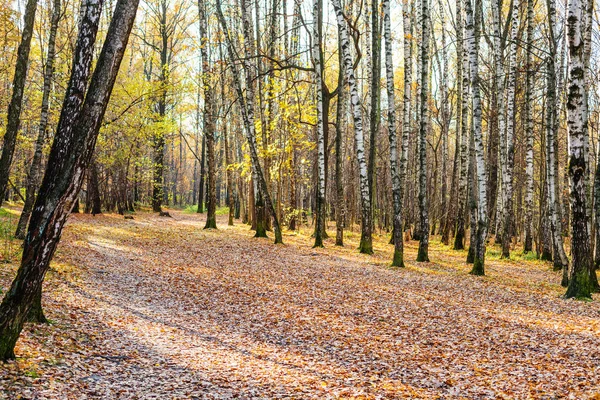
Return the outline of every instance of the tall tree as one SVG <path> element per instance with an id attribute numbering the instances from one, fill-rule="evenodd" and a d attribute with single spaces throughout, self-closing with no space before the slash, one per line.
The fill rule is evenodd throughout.
<path id="1" fill-rule="evenodd" d="M 365 158 L 363 126 L 362 107 L 362 102 L 358 92 L 358 86 L 356 81 L 350 48 L 350 44 L 347 25 L 341 6 L 340 0 L 332 0 L 340 35 L 341 48 L 344 61 L 344 67 L 346 71 L 346 76 L 350 89 L 351 109 L 354 121 L 355 142 L 359 169 L 359 176 L 361 203 L 362 207 L 361 230 L 361 239 L 359 249 L 361 253 L 373 254 L 372 237 L 372 225 L 371 220 L 372 216 L 369 185 L 368 180 L 367 167 Z"/>
<path id="2" fill-rule="evenodd" d="M 206 11 L 206 2 L 203 0 L 198 0 L 199 16 L 199 30 L 201 43 L 202 71 L 202 77 L 201 81 L 203 89 L 204 101 L 203 119 L 204 135 L 206 139 L 206 149 L 208 172 L 208 186 L 207 217 L 204 229 L 216 229 L 216 171 L 215 148 L 215 113 L 214 86 L 211 80 L 212 73 L 210 63 L 208 49 L 210 45 L 207 26 L 208 17 Z"/>
<path id="3" fill-rule="evenodd" d="M 48 38 L 46 62 L 44 68 L 42 100 L 37 140 L 35 141 L 34 154 L 27 179 L 25 200 L 22 212 L 20 216 L 15 236 L 20 239 L 24 239 L 27 225 L 33 206 L 35 199 L 35 192 L 39 183 L 40 168 L 42 162 L 43 148 L 46 138 L 48 121 L 50 93 L 54 69 L 55 48 L 56 36 L 61 15 L 61 0 L 54 0 L 50 25 L 50 30 Z"/>
<path id="4" fill-rule="evenodd" d="M 595 272 L 591 258 L 591 249 L 590 236 L 588 230 L 588 218 L 586 206 L 585 177 L 588 166 L 585 159 L 585 134 L 588 127 L 585 80 L 585 61 L 584 57 L 585 37 L 584 33 L 586 1 L 582 0 L 570 0 L 567 9 L 567 31 L 569 47 L 569 54 L 567 84 L 567 124 L 569 139 L 569 158 L 568 171 L 571 183 L 570 194 L 571 198 L 572 260 L 573 265 L 566 294 L 566 298 L 591 298 L 591 294 L 594 289 Z"/>
<path id="5" fill-rule="evenodd" d="M 472 95 L 472 131 L 474 141 L 475 153 L 477 184 L 477 240 L 473 267 L 470 273 L 474 275 L 485 275 L 484 267 L 486 246 L 487 230 L 487 179 L 482 134 L 482 126 L 479 66 L 479 49 L 481 14 L 481 0 L 474 0 L 474 11 L 471 0 L 466 0 L 466 5 L 465 9 L 467 16 L 467 22 L 466 26 L 467 36 L 467 43 L 469 51 L 469 61 Z"/>
<path id="6" fill-rule="evenodd" d="M 12 96 L 8 108 L 8 113 L 6 129 L 3 140 L 2 152 L 0 158 L 0 206 L 5 198 L 11 165 L 15 149 L 17 137 L 21 122 L 21 112 L 25 85 L 27 74 L 32 35 L 34 30 L 34 24 L 37 5 L 37 0 L 27 0 L 25 10 L 23 30 L 20 44 L 18 48 L 12 89 Z"/>
<path id="7" fill-rule="evenodd" d="M 316 97 L 317 119 L 316 133 L 317 137 L 317 179 L 316 202 L 316 223 L 314 247 L 323 247 L 323 234 L 325 222 L 325 150 L 324 135 L 322 78 L 321 55 L 321 30 L 319 21 L 321 18 L 322 8 L 319 0 L 315 0 L 313 10 L 312 52 Z"/>
<path id="8" fill-rule="evenodd" d="M 385 41 L 385 65 L 386 75 L 388 131 L 390 146 L 390 167 L 392 184 L 393 220 L 393 232 L 394 254 L 391 266 L 404 267 L 403 254 L 403 241 L 401 191 L 401 185 L 399 169 L 397 132 L 396 125 L 396 118 L 395 95 L 393 60 L 392 56 L 393 52 L 391 29 L 391 21 L 390 0 L 382 0 L 383 12 L 383 26 Z"/>
<path id="9" fill-rule="evenodd" d="M 87 166 L 92 156 L 100 127 L 125 50 L 137 10 L 138 0 L 119 0 L 114 11 L 110 26 L 87 93 L 85 89 L 89 73 L 102 4 L 102 0 L 87 0 L 84 5 L 75 52 L 71 77 L 45 173 L 31 218 L 24 244 L 22 260 L 16 277 L 0 306 L 0 360 L 14 358 L 14 348 L 22 329 L 25 317 L 42 282 L 58 243 L 65 223 L 80 190 Z"/>
<path id="10" fill-rule="evenodd" d="M 502 257 L 509 258 L 511 238 L 512 234 L 513 206 L 513 180 L 514 158 L 515 151 L 514 144 L 515 127 L 516 123 L 515 90 L 516 90 L 517 58 L 519 22 L 520 9 L 519 0 L 513 0 L 511 23 L 511 40 L 509 54 L 508 79 L 506 105 L 507 103 L 507 121 L 505 141 L 506 141 L 506 154 L 504 162 L 503 177 L 503 192 L 505 196 L 503 206 Z"/>
<path id="11" fill-rule="evenodd" d="M 429 7 L 429 0 L 421 0 L 421 42 L 420 47 L 421 71 L 420 98 L 419 139 L 419 202 L 420 224 L 420 239 L 417 257 L 417 262 L 428 262 L 429 226 L 428 200 L 427 169 L 427 138 L 429 127 L 429 54 L 430 50 L 429 45 L 431 24 L 430 23 L 431 17 Z"/>
<path id="12" fill-rule="evenodd" d="M 533 93 L 533 85 L 534 71 L 532 63 L 533 43 L 534 45 L 533 24 L 534 13 L 533 6 L 533 0 L 527 0 L 527 14 L 526 31 L 527 35 L 526 52 L 526 84 L 525 91 L 526 155 L 526 184 L 525 207 L 525 219 L 524 226 L 525 230 L 524 253 L 532 252 L 533 232 L 533 213 L 534 167 L 534 126 L 532 109 Z"/>

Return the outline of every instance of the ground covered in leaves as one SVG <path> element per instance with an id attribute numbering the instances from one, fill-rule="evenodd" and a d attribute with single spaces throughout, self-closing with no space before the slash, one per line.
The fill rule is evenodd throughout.
<path id="1" fill-rule="evenodd" d="M 346 248 L 335 248 L 330 238 L 325 249 L 312 249 L 308 233 L 286 232 L 284 245 L 273 245 L 271 240 L 254 238 L 246 225 L 226 226 L 226 219 L 219 219 L 219 230 L 203 231 L 204 216 L 172 211 L 173 219 L 142 213 L 128 221 L 117 215 L 73 215 L 70 220 L 45 283 L 44 306 L 51 325 L 27 325 L 17 347 L 17 360 L 0 365 L 0 398 L 71 399 L 95 398 L 118 399 L 231 399 L 291 399 L 498 398 L 589 398 L 600 394 L 600 303 L 561 300 L 560 275 L 551 271 L 551 265 L 517 256 L 512 260 L 499 260 L 493 248 L 488 255 L 486 277 L 469 276 L 464 252 L 455 252 L 432 239 L 429 263 L 415 263 L 416 243 L 406 244 L 407 269 L 389 269 L 391 247 L 385 234 L 377 238 L 375 257 L 357 254 L 358 233 L 348 233 Z M 16 262 L 0 265 L 0 286 L 5 293 L 16 270 Z"/>

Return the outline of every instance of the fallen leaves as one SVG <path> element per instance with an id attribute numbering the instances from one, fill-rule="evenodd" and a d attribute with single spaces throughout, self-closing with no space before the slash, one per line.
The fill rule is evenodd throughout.
<path id="1" fill-rule="evenodd" d="M 17 346 L 18 360 L 0 366 L 0 387 L 8 398 L 227 398 L 370 399 L 415 398 L 584 398 L 600 391 L 596 379 L 600 363 L 600 305 L 559 299 L 562 289 L 556 284 L 557 276 L 545 264 L 520 260 L 488 260 L 486 278 L 469 277 L 463 254 L 431 242 L 431 263 L 413 263 L 417 247 L 412 242 L 406 245 L 407 269 L 388 269 L 391 248 L 382 235 L 375 243 L 377 254 L 372 257 L 357 254 L 353 235 L 348 236 L 346 248 L 311 249 L 308 234 L 286 235 L 286 245 L 274 246 L 270 240 L 252 238 L 247 226 L 227 227 L 222 219 L 218 231 L 204 231 L 202 217 L 174 212 L 172 220 L 139 213 L 133 221 L 110 215 L 92 217 L 78 214 L 71 219 L 45 286 L 44 307 L 53 324 L 45 326 L 27 326 Z M 15 270 L 11 265 L 2 268 L 0 275 L 3 290 L 8 286 Z"/>

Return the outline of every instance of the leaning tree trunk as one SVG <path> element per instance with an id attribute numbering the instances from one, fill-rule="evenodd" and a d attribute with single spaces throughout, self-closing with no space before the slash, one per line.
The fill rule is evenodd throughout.
<path id="1" fill-rule="evenodd" d="M 314 0 L 313 17 L 312 52 L 315 84 L 317 115 L 317 124 L 316 128 L 317 142 L 317 179 L 316 202 L 316 222 L 314 247 L 323 247 L 323 234 L 325 222 L 325 154 L 323 110 L 323 87 L 321 60 L 321 40 L 320 21 L 322 11 L 319 0 Z"/>
<path id="2" fill-rule="evenodd" d="M 205 1 L 201 0 L 198 2 L 199 14 L 199 30 L 201 43 L 202 71 L 201 71 L 204 101 L 203 119 L 204 135 L 206 139 L 206 149 L 208 173 L 208 188 L 207 217 L 204 229 L 216 229 L 216 172 L 215 149 L 215 112 L 213 82 L 211 82 L 211 74 L 210 61 L 208 55 L 209 37 L 208 39 L 206 6 Z"/>
<path id="3" fill-rule="evenodd" d="M 513 191 L 514 147 L 514 136 L 516 120 L 515 93 L 516 85 L 518 33 L 519 27 L 519 0 L 513 0 L 512 14 L 511 39 L 509 58 L 507 94 L 506 145 L 506 158 L 503 160 L 505 165 L 503 179 L 504 208 L 502 216 L 503 220 L 502 239 L 502 258 L 510 258 L 510 248 L 512 232 L 513 206 Z"/>
<path id="4" fill-rule="evenodd" d="M 473 10 L 471 4 L 471 0 L 466 0 L 467 29 L 467 40 L 469 52 L 469 60 L 472 94 L 472 127 L 474 142 L 476 167 L 477 185 L 476 189 L 478 190 L 477 198 L 478 202 L 477 209 L 477 239 L 475 255 L 473 267 L 470 273 L 474 275 L 484 275 L 484 265 L 486 244 L 487 228 L 487 177 L 484 156 L 484 149 L 482 135 L 482 116 L 480 90 L 480 82 L 478 66 L 481 13 L 481 0 L 475 0 L 475 14 L 473 17 Z"/>
<path id="5" fill-rule="evenodd" d="M 48 162 L 48 167 L 41 185 L 24 243 L 21 265 L 11 286 L 0 306 L 0 359 L 14 358 L 14 347 L 22 329 L 25 317 L 42 282 L 59 240 L 64 225 L 82 184 L 86 167 L 91 158 L 99 130 L 128 40 L 137 10 L 138 0 L 118 0 L 113 17 L 84 102 L 82 106 L 102 6 L 102 0 L 88 0 L 85 5 L 79 31 L 71 77 Z"/>
<path id="6" fill-rule="evenodd" d="M 429 127 L 429 107 L 428 103 L 429 85 L 429 55 L 430 21 L 429 0 L 422 0 L 421 9 L 422 27 L 421 48 L 421 79 L 420 102 L 419 151 L 419 200 L 420 222 L 420 239 L 418 252 L 416 261 L 421 262 L 428 262 L 429 226 L 427 180 L 427 135 Z"/>
<path id="7" fill-rule="evenodd" d="M 348 33 L 346 23 L 341 6 L 340 0 L 332 0 L 332 4 L 335 10 L 339 32 L 345 71 L 346 69 L 346 78 L 350 88 L 351 108 L 354 121 L 355 140 L 357 155 L 357 159 L 359 166 L 360 187 L 362 211 L 361 227 L 362 229 L 360 245 L 360 253 L 373 254 L 372 240 L 371 205 L 364 146 L 363 120 L 362 111 L 362 102 L 358 92 L 358 87 L 354 73 L 352 58 Z"/>
<path id="8" fill-rule="evenodd" d="M 238 96 L 242 118 L 244 122 L 246 138 L 248 142 L 251 160 L 252 170 L 252 176 L 256 181 L 259 189 L 255 195 L 255 207 L 262 207 L 266 204 L 268 210 L 273 217 L 274 223 L 275 243 L 283 243 L 281 231 L 279 223 L 267 186 L 260 163 L 257 150 L 256 134 L 254 123 L 254 88 L 252 67 L 249 62 L 249 57 L 246 57 L 244 64 L 246 75 L 246 94 L 245 97 L 236 65 L 236 54 L 233 44 L 222 10 L 220 0 L 216 1 L 217 15 L 224 33 L 228 51 L 228 55 L 231 62 L 234 86 Z M 247 15 L 244 18 L 244 33 L 246 45 L 246 52 L 251 54 L 249 40 L 251 37 L 251 25 Z M 248 3 L 245 8 L 248 14 L 250 8 Z M 263 226 L 264 235 L 266 236 L 266 227 Z"/>
<path id="9" fill-rule="evenodd" d="M 572 262 L 573 266 L 566 295 L 567 298 L 591 298 L 591 294 L 594 289 L 595 272 L 591 258 L 590 236 L 588 230 L 588 219 L 586 207 L 585 176 L 587 172 L 587 166 L 585 158 L 585 138 L 587 127 L 587 110 L 584 73 L 585 68 L 584 55 L 584 22 L 582 18 L 585 10 L 585 2 L 581 0 L 570 0 L 567 11 L 569 51 L 567 86 L 568 90 L 567 99 L 567 123 L 569 139 L 569 160 L 568 169 L 571 185 L 571 192 Z"/>
<path id="10" fill-rule="evenodd" d="M 0 206 L 4 200 L 7 188 L 12 161 L 21 120 L 21 111 L 29 59 L 31 41 L 34 29 L 34 24 L 37 5 L 37 0 L 28 0 L 25 8 L 24 23 L 21 40 L 18 50 L 12 89 L 12 96 L 9 104 L 7 122 L 0 159 Z"/>
<path id="11" fill-rule="evenodd" d="M 392 262 L 392 266 L 400 267 L 404 267 L 403 254 L 403 241 L 401 191 L 401 185 L 398 161 L 398 148 L 396 126 L 396 117 L 394 75 L 392 52 L 391 18 L 390 9 L 390 0 L 383 0 L 382 4 L 383 8 L 385 47 L 385 59 L 386 81 L 388 112 L 388 130 L 390 146 L 390 166 L 392 186 L 392 198 L 394 214 L 393 219 L 393 231 L 394 253 Z"/>
<path id="12" fill-rule="evenodd" d="M 60 0 L 54 0 L 48 44 L 46 62 L 44 70 L 42 100 L 39 127 L 34 149 L 34 154 L 27 179 L 26 190 L 26 195 L 24 204 L 15 235 L 19 239 L 24 239 L 27 225 L 33 206 L 35 199 L 35 192 L 38 185 L 43 153 L 43 148 L 47 133 L 49 102 L 54 66 L 55 49 L 56 35 L 61 14 L 61 4 Z"/>

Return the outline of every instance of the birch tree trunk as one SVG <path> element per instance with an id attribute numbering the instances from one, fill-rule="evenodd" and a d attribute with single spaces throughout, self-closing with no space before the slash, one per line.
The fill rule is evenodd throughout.
<path id="1" fill-rule="evenodd" d="M 512 232 L 513 206 L 513 189 L 514 149 L 514 134 L 516 121 L 515 102 L 516 73 L 517 69 L 517 55 L 519 20 L 519 0 L 513 0 L 511 23 L 511 40 L 509 54 L 508 81 L 507 90 L 507 102 L 506 149 L 506 157 L 504 161 L 503 176 L 503 187 L 504 201 L 503 205 L 502 254 L 502 258 L 509 258 Z"/>
<path id="2" fill-rule="evenodd" d="M 93 153 L 96 140 L 136 15 L 138 0 L 118 0 L 113 17 L 84 102 L 83 97 L 92 60 L 92 54 L 103 1 L 89 0 L 85 4 L 84 16 L 81 22 L 75 52 L 72 73 L 55 137 L 49 157 L 48 165 L 32 215 L 24 244 L 22 260 L 16 277 L 0 306 L 0 359 L 14 358 L 14 347 L 23 326 L 24 319 L 41 284 L 60 238 L 65 223 L 80 190 L 87 166 Z"/>
<path id="3" fill-rule="evenodd" d="M 208 49 L 210 44 L 208 36 L 207 27 L 208 17 L 206 13 L 206 5 L 204 0 L 198 0 L 199 16 L 199 30 L 201 43 L 200 47 L 202 60 L 201 80 L 203 88 L 204 103 L 203 118 L 204 137 L 206 138 L 206 149 L 208 173 L 207 217 L 204 229 L 216 229 L 216 172 L 215 149 L 215 105 L 213 85 L 211 81 L 211 70 Z"/>
<path id="4" fill-rule="evenodd" d="M 460 132 L 460 168 L 458 190 L 458 209 L 456 223 L 456 230 L 454 244 L 454 249 L 459 250 L 464 249 L 465 223 L 465 214 L 467 203 L 467 189 L 469 150 L 469 139 L 467 119 L 468 118 L 469 84 L 469 73 L 468 54 L 465 50 L 466 46 L 463 37 L 463 20 L 462 9 L 463 1 L 470 1 L 468 0 L 457 0 L 456 20 L 457 38 L 457 62 L 462 65 L 457 73 L 461 78 L 461 85 L 460 108 L 457 117 L 461 122 L 457 125 L 457 134 Z M 461 131 L 458 131 L 459 126 Z"/>
<path id="5" fill-rule="evenodd" d="M 35 194 L 40 178 L 40 169 L 42 161 L 43 151 L 43 147 L 46 139 L 48 120 L 49 103 L 54 66 L 56 36 L 61 15 L 61 0 L 54 0 L 51 21 L 46 60 L 46 64 L 44 67 L 43 88 L 41 109 L 38 130 L 38 135 L 35 144 L 33 157 L 27 180 L 25 201 L 22 212 L 20 216 L 16 232 L 15 237 L 22 240 L 24 239 L 28 221 L 32 210 L 35 199 Z M 41 314 L 40 322 L 44 322 L 43 314 Z"/>
<path id="6" fill-rule="evenodd" d="M 344 222 L 346 211 L 344 192 L 343 171 L 344 166 L 343 147 L 345 127 L 344 121 L 346 120 L 345 116 L 346 112 L 347 102 L 346 83 L 344 62 L 340 44 L 338 42 L 338 58 L 339 64 L 338 79 L 339 85 L 338 92 L 336 116 L 336 124 L 335 153 L 336 151 L 335 166 L 336 196 L 336 246 L 343 246 L 344 226 Z M 339 25 L 338 27 L 338 36 L 339 34 Z"/>
<path id="7" fill-rule="evenodd" d="M 354 73 L 352 58 L 350 51 L 350 45 L 347 28 L 340 2 L 340 0 L 332 0 L 332 4 L 335 12 L 340 35 L 341 46 L 344 62 L 344 67 L 346 71 L 346 76 L 350 89 L 351 109 L 354 121 L 355 140 L 359 170 L 359 175 L 362 211 L 361 228 L 362 228 L 360 245 L 359 249 L 361 253 L 372 254 L 373 252 L 372 240 L 371 205 L 366 162 L 365 158 L 363 126 L 362 107 L 362 102 L 358 92 L 358 87 Z"/>
<path id="8" fill-rule="evenodd" d="M 385 62 L 388 115 L 388 130 L 390 146 L 390 166 L 392 186 L 392 198 L 394 214 L 393 217 L 393 231 L 394 253 L 392 262 L 392 266 L 399 267 L 404 267 L 403 256 L 403 241 L 401 191 L 401 185 L 398 161 L 398 146 L 396 126 L 394 76 L 393 61 L 392 55 L 393 51 L 391 29 L 390 0 L 382 0 L 383 12 L 383 25 L 385 41 Z"/>
<path id="9" fill-rule="evenodd" d="M 381 41 L 379 23 L 379 4 L 378 0 L 371 0 L 371 48 L 372 54 L 371 58 L 372 64 L 372 72 L 370 76 L 370 94 L 371 92 L 369 121 L 370 127 L 370 141 L 368 167 L 369 184 L 373 217 L 373 224 L 377 211 L 376 201 L 377 197 L 376 178 L 376 171 L 377 141 L 380 125 L 380 115 L 381 111 L 380 106 L 381 99 L 380 92 L 381 68 Z"/>
<path id="10" fill-rule="evenodd" d="M 533 7 L 533 0 L 527 0 L 527 22 L 526 31 L 527 35 L 526 54 L 526 68 L 525 107 L 526 131 L 526 184 L 525 207 L 525 217 L 524 226 L 525 230 L 524 253 L 532 252 L 533 232 L 533 202 L 534 180 L 533 172 L 534 170 L 534 133 L 532 109 L 531 103 L 533 100 L 532 96 L 534 72 L 532 63 L 533 41 L 533 20 L 534 16 Z"/>
<path id="11" fill-rule="evenodd" d="M 557 270 L 565 269 L 564 274 L 563 285 L 566 286 L 568 281 L 568 259 L 564 249 L 562 234 L 562 224 L 558 212 L 559 202 L 557 196 L 557 183 L 558 167 L 556 150 L 557 148 L 557 136 L 559 125 L 558 105 L 556 87 L 557 89 L 556 68 L 557 47 L 556 18 L 556 8 L 554 0 L 548 0 L 549 47 L 550 53 L 547 59 L 547 84 L 546 93 L 547 97 L 546 114 L 546 158 L 547 206 L 552 242 L 554 269 Z"/>
<path id="12" fill-rule="evenodd" d="M 323 247 L 323 235 L 325 220 L 325 154 L 324 133 L 323 110 L 323 93 L 322 88 L 323 84 L 321 62 L 321 36 L 320 27 L 321 9 L 319 0 L 315 0 L 313 7 L 312 55 L 313 61 L 316 98 L 317 118 L 316 135 L 317 133 L 317 179 L 316 202 L 316 223 L 314 247 Z"/>
<path id="13" fill-rule="evenodd" d="M 584 34 L 584 24 L 585 2 L 581 0 L 570 0 L 567 9 L 569 52 L 567 87 L 567 123 L 569 138 L 569 163 L 568 170 L 571 184 L 570 197 L 571 195 L 572 257 L 573 267 L 571 271 L 568 287 L 565 298 L 591 298 L 591 294 L 594 288 L 592 275 L 596 276 L 591 258 L 590 236 L 588 230 L 588 219 L 586 205 L 585 178 L 587 171 L 587 166 L 585 158 L 585 139 L 587 127 L 587 109 L 585 89 Z"/>
<path id="14" fill-rule="evenodd" d="M 446 227 L 448 224 L 448 206 L 447 201 L 448 193 L 447 180 L 448 168 L 448 139 L 450 119 L 448 85 L 448 61 L 446 45 L 446 38 L 445 17 L 444 6 L 441 0 L 439 2 L 439 8 L 441 28 L 442 59 L 441 96 L 441 104 L 442 124 L 440 133 L 442 137 L 442 167 L 441 198 L 440 215 L 441 213 L 440 229 L 442 243 L 448 244 L 448 231 Z"/>
<path id="15" fill-rule="evenodd" d="M 484 266 L 486 245 L 487 227 L 487 177 L 485 165 L 483 141 L 482 138 L 482 112 L 481 107 L 479 71 L 478 64 L 481 15 L 481 0 L 475 0 L 475 16 L 471 4 L 471 0 L 466 0 L 466 4 L 467 24 L 466 25 L 472 93 L 472 124 L 475 152 L 477 187 L 478 192 L 477 197 L 478 202 L 477 209 L 477 241 L 475 249 L 475 255 L 473 267 L 470 273 L 474 275 L 485 275 Z"/>
<path id="16" fill-rule="evenodd" d="M 8 107 L 8 112 L 6 129 L 3 140 L 2 151 L 0 158 L 0 206 L 4 200 L 6 194 L 9 175 L 21 121 L 21 111 L 28 66 L 32 35 L 33 35 L 36 10 L 37 6 L 37 0 L 27 0 L 25 9 L 24 22 L 21 40 L 17 52 L 17 56 L 13 81 L 11 100 Z"/>
<path id="17" fill-rule="evenodd" d="M 430 18 L 429 4 L 429 0 L 421 0 L 421 15 L 422 33 L 420 50 L 421 66 L 420 110 L 419 141 L 419 200 L 420 222 L 420 239 L 418 252 L 416 261 L 421 262 L 428 262 L 429 227 L 427 181 L 427 135 L 429 127 L 429 106 L 428 102 L 429 62 Z"/>

